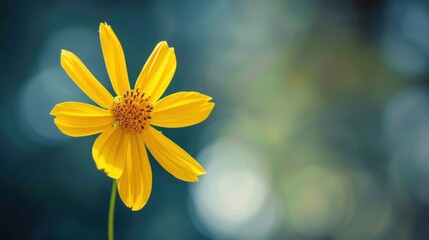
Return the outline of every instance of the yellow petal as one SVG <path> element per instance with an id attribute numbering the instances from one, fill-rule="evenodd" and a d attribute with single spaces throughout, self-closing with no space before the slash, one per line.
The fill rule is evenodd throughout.
<path id="1" fill-rule="evenodd" d="M 97 138 L 93 146 L 92 153 L 95 162 L 98 169 L 100 170 L 104 169 L 105 173 L 110 177 L 114 179 L 120 178 L 123 172 L 125 165 L 127 156 L 127 152 L 129 143 L 129 133 L 125 132 L 121 127 L 110 127 L 101 134 Z"/>
<path id="2" fill-rule="evenodd" d="M 176 57 L 174 52 L 174 48 L 169 48 L 168 43 L 162 40 L 155 48 L 147 61 L 138 77 L 135 85 L 135 89 L 139 88 L 141 92 L 145 92 L 146 96 L 151 96 L 150 102 L 156 102 L 163 94 L 170 83 L 172 79 L 176 69 Z"/>
<path id="3" fill-rule="evenodd" d="M 143 208 L 147 202 L 151 193 L 152 185 L 152 173 L 145 146 L 141 134 L 131 134 L 130 145 L 128 152 L 127 162 L 123 174 L 117 181 L 119 194 L 121 199 L 127 207 L 131 208 L 133 211 L 137 211 Z"/>
<path id="4" fill-rule="evenodd" d="M 75 137 L 86 136 L 98 133 L 103 131 L 113 125 L 114 117 L 110 111 L 105 109 L 100 108 L 89 104 L 77 102 L 64 102 L 56 105 L 53 109 L 50 114 L 56 117 L 54 121 L 60 131 L 67 135 Z"/>
<path id="5" fill-rule="evenodd" d="M 190 126 L 204 121 L 210 114 L 215 104 L 211 102 L 209 102 L 212 98 L 197 92 L 178 92 L 168 96 L 155 103 L 152 118 L 151 124 L 162 127 L 172 128 Z"/>
<path id="6" fill-rule="evenodd" d="M 154 157 L 160 164 L 164 169 L 177 178 L 184 181 L 193 182 L 198 181 L 198 176 L 206 173 L 202 166 L 193 158 L 185 151 L 161 133 L 152 127 L 150 127 L 143 132 L 144 142 Z"/>
<path id="7" fill-rule="evenodd" d="M 61 65 L 70 77 L 80 88 L 90 98 L 96 103 L 100 106 L 107 108 L 111 108 L 113 102 L 113 98 L 111 95 L 104 87 L 91 73 L 86 67 L 80 59 L 73 53 L 66 50 L 61 50 Z"/>
<path id="8" fill-rule="evenodd" d="M 125 92 L 130 90 L 130 86 L 129 82 L 124 53 L 121 44 L 110 25 L 107 25 L 107 23 L 101 23 L 99 28 L 100 40 L 104 58 L 109 77 L 111 81 L 114 90 L 117 95 L 123 95 Z"/>

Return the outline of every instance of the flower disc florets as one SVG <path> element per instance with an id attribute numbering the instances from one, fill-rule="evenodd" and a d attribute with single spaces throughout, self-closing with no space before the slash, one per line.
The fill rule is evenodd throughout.
<path id="1" fill-rule="evenodd" d="M 145 98 L 145 93 L 140 93 L 139 89 L 127 91 L 121 96 L 116 96 L 112 111 L 115 117 L 115 124 L 123 127 L 125 130 L 140 133 L 146 128 L 147 128 L 151 119 L 151 114 L 153 110 L 153 106 L 149 102 L 150 96 Z"/>

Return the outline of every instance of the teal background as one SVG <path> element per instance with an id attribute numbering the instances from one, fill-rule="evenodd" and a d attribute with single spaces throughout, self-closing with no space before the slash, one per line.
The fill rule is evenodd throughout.
<path id="1" fill-rule="evenodd" d="M 22 1 L 0 0 L 0 7 L 0 239 L 107 239 L 107 214 L 112 180 L 96 169 L 90 152 L 95 137 L 74 138 L 62 135 L 55 126 L 49 113 L 55 104 L 65 101 L 92 102 L 69 78 L 60 65 L 60 50 L 66 49 L 78 55 L 100 82 L 112 92 L 99 43 L 98 25 L 105 21 L 113 27 L 124 48 L 130 80 L 132 85 L 157 42 L 165 40 L 175 49 L 178 65 L 175 76 L 165 95 L 179 91 L 198 91 L 213 97 L 216 106 L 209 118 L 196 126 L 178 129 L 162 129 L 163 133 L 195 157 L 208 170 L 198 183 L 186 183 L 175 179 L 150 156 L 153 173 L 153 191 L 148 203 L 141 211 L 132 212 L 117 198 L 115 221 L 115 239 L 360 239 L 429 239 L 429 93 L 428 89 L 429 63 L 429 4 L 424 0 L 346 1 L 226 1 Z"/>

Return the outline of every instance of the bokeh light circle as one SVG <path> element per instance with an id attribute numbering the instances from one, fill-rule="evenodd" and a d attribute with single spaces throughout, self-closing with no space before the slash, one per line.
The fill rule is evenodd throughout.
<path id="1" fill-rule="evenodd" d="M 49 115 L 54 105 L 66 101 L 78 101 L 91 103 L 91 101 L 76 85 L 68 76 L 61 67 L 60 62 L 60 53 L 61 49 L 67 49 L 72 51 L 79 55 L 94 75 L 101 75 L 100 82 L 109 87 L 105 71 L 100 70 L 104 68 L 96 31 L 91 31 L 85 28 L 77 27 L 72 27 L 53 34 L 42 49 L 37 66 L 36 73 L 26 83 L 21 89 L 17 96 L 19 119 L 19 126 L 24 136 L 36 143 L 49 145 L 61 142 L 71 138 L 62 134 L 56 127 L 53 121 L 53 117 Z M 74 41 L 77 37 L 81 41 Z M 95 58 L 101 58 L 96 62 Z M 103 74 L 95 74 L 95 73 L 103 72 Z M 98 54 L 94 53 L 99 50 Z"/>
<path id="2" fill-rule="evenodd" d="M 259 153 L 253 148 L 237 140 L 224 140 L 216 143 L 206 148 L 197 158 L 202 160 L 208 174 L 202 177 L 200 182 L 191 189 L 191 196 L 194 210 L 195 210 L 197 221 L 202 223 L 202 227 L 210 237 L 223 238 L 250 239 L 262 239 L 267 237 L 273 232 L 277 217 L 275 197 L 271 191 L 269 181 Z"/>

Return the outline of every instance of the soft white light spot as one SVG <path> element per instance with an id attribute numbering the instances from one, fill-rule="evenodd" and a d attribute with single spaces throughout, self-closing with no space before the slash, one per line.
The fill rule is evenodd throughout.
<path id="1" fill-rule="evenodd" d="M 101 51 L 96 30 L 91 31 L 87 29 L 79 27 L 75 27 L 60 31 L 52 36 L 43 47 L 37 64 L 38 68 L 33 75 L 22 88 L 17 97 L 19 106 L 20 126 L 21 131 L 25 137 L 41 144 L 54 144 L 71 138 L 62 134 L 57 128 L 53 122 L 54 117 L 48 114 L 56 104 L 66 101 L 71 101 L 92 102 L 77 86 L 68 76 L 62 68 L 60 64 L 60 55 L 61 49 L 67 49 L 76 53 L 92 72 L 96 77 L 98 72 L 103 72 L 102 76 L 107 76 L 106 71 L 104 69 Z M 108 77 L 101 77 L 107 87 Z"/>
<path id="2" fill-rule="evenodd" d="M 55 104 L 65 101 L 87 101 L 87 97 L 82 93 L 59 67 L 54 67 L 44 71 L 30 79 L 22 90 L 19 99 L 20 124 L 22 133 L 28 138 L 43 144 L 52 144 L 52 143 L 68 139 L 70 137 L 65 136 L 58 130 L 53 121 L 54 117 L 49 114 Z"/>
<path id="3" fill-rule="evenodd" d="M 276 217 L 274 209 L 277 204 L 268 204 L 273 198 L 258 152 L 243 143 L 235 141 L 223 141 L 210 146 L 201 153 L 197 158 L 202 160 L 208 174 L 201 178 L 200 182 L 194 186 L 192 193 L 192 198 L 197 216 L 201 221 L 204 228 L 214 235 L 220 237 L 255 239 L 265 238 L 272 232 Z"/>

